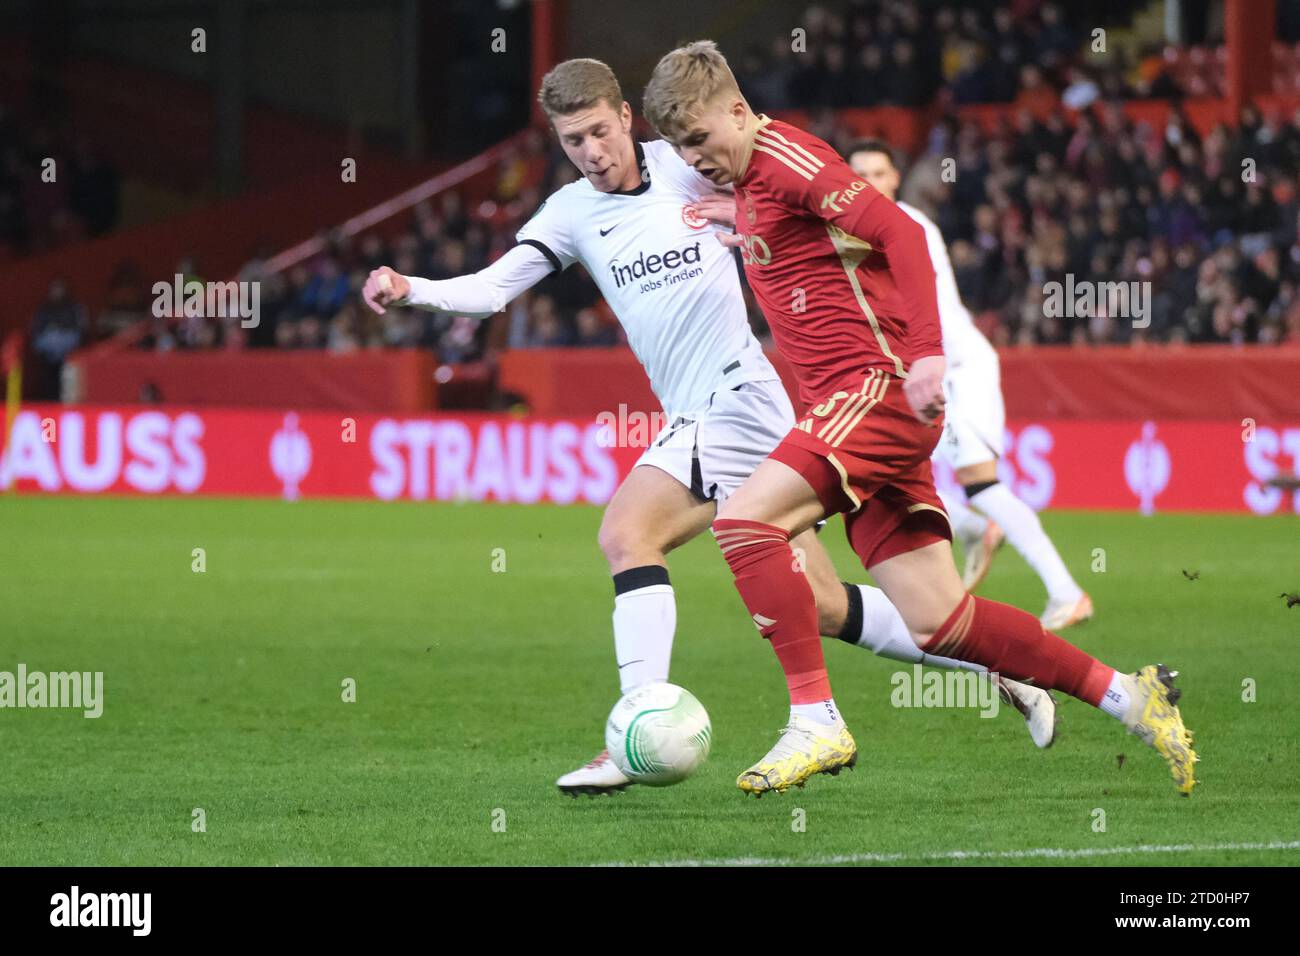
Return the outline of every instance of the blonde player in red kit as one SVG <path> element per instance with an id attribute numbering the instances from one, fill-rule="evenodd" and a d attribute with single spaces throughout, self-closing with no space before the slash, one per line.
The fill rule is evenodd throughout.
<path id="1" fill-rule="evenodd" d="M 703 40 L 672 51 L 660 60 L 643 95 L 644 115 L 687 163 L 716 185 L 734 186 L 737 239 L 749 284 L 798 383 L 806 415 L 721 507 L 711 527 L 755 625 L 771 642 L 788 680 L 791 716 L 774 749 L 737 778 L 741 791 L 758 794 L 802 784 L 815 773 L 835 773 L 856 761 L 856 744 L 835 707 L 821 649 L 813 592 L 797 561 L 791 561 L 790 539 L 830 514 L 843 513 L 850 544 L 900 614 L 921 651 L 978 663 L 1004 676 L 1069 694 L 1112 715 L 1165 758 L 1180 794 L 1191 793 L 1196 757 L 1178 709 L 1171 671 L 1153 664 L 1131 675 L 1118 672 L 1049 632 L 1029 612 L 967 594 L 952 557 L 950 528 L 933 483 L 929 459 L 941 433 L 945 368 L 933 270 L 922 228 L 850 169 L 831 146 L 797 128 L 752 112 L 716 44 Z"/>

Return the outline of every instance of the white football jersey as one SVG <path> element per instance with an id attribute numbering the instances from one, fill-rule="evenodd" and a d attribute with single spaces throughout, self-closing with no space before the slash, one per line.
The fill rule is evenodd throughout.
<path id="1" fill-rule="evenodd" d="M 751 381 L 767 381 L 779 378 L 750 329 L 733 252 L 720 244 L 716 233 L 731 231 L 690 214 L 688 207 L 700 198 L 717 192 L 711 183 L 685 164 L 666 141 L 635 144 L 643 182 L 634 190 L 616 193 L 599 192 L 584 177 L 555 191 L 516 235 L 519 242 L 540 248 L 558 271 L 577 261 L 585 265 L 626 332 L 629 345 L 645 369 L 654 392 L 668 415 L 689 417 L 702 411 L 716 391 Z"/>
<path id="2" fill-rule="evenodd" d="M 950 368 L 966 359 L 982 358 L 984 353 L 992 351 L 991 345 L 975 325 L 971 315 L 961 300 L 953 271 L 941 231 L 937 225 L 918 209 L 902 202 L 897 202 L 898 207 L 923 228 L 932 265 L 936 274 L 938 304 L 944 351 Z"/>

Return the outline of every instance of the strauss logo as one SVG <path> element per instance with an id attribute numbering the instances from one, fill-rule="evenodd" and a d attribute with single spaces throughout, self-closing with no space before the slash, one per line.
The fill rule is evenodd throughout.
<path id="1" fill-rule="evenodd" d="M 1124 458 L 1124 474 L 1129 488 L 1139 498 L 1141 514 L 1151 515 L 1155 510 L 1154 500 L 1167 487 L 1171 473 L 1171 459 L 1166 445 L 1156 438 L 1156 423 L 1150 421 L 1143 423 L 1141 438 L 1130 445 Z"/>
<path id="2" fill-rule="evenodd" d="M 298 485 L 310 470 L 312 459 L 311 444 L 307 435 L 299 430 L 299 416 L 292 412 L 285 415 L 283 427 L 275 432 L 270 444 L 270 462 L 273 473 L 283 482 L 283 498 L 292 501 L 299 497 Z"/>

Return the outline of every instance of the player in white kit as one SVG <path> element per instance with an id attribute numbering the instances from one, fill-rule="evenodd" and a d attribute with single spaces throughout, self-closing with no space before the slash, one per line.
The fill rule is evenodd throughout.
<path id="1" fill-rule="evenodd" d="M 944 351 L 948 364 L 944 383 L 946 402 L 944 434 L 934 453 L 952 467 L 973 510 L 943 491 L 939 493 L 966 554 L 964 584 L 973 591 L 985 577 L 992 557 L 1005 536 L 1039 576 L 1048 591 L 1048 604 L 1040 619 L 1048 631 L 1058 631 L 1092 617 L 1092 599 L 1076 584 L 1033 509 L 997 479 L 997 460 L 1002 457 L 1005 414 L 997 353 L 973 322 L 961 299 L 939 226 L 914 207 L 898 201 L 899 207 L 923 227 L 936 277 Z M 890 199 L 894 199 L 902 180 L 888 145 L 873 139 L 856 144 L 844 157 L 856 173 Z"/>
<path id="2" fill-rule="evenodd" d="M 664 556 L 709 528 L 718 504 L 737 488 L 789 431 L 796 420 L 786 391 L 750 329 L 733 254 L 715 238 L 719 228 L 694 213 L 693 204 L 717 190 L 662 141 L 637 143 L 631 135 L 632 115 L 612 71 L 600 61 L 581 59 L 562 62 L 544 78 L 540 99 L 563 148 L 583 177 L 555 192 L 517 234 L 519 244 L 479 273 L 441 281 L 402 276 L 385 266 L 372 272 L 362 293 L 377 313 L 392 303 L 473 316 L 488 316 L 551 273 L 579 261 L 585 266 L 622 325 L 666 415 L 667 424 L 642 455 L 605 510 L 598 542 L 609 564 L 615 591 L 613 626 L 621 691 L 667 679 L 677 612 Z M 821 632 L 898 660 L 980 670 L 977 666 L 921 654 L 898 613 L 877 588 L 843 584 L 813 531 L 790 542 L 804 554 L 804 566 L 817 597 Z M 1036 745 L 1049 746 L 1055 733 L 1055 704 L 1044 691 L 996 677 L 1002 697 L 1024 715 Z M 620 790 L 631 783 L 604 753 L 556 782 L 563 792 L 596 794 Z"/>

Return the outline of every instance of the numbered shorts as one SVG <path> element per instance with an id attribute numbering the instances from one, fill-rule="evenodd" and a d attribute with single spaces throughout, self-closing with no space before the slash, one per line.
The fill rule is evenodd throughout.
<path id="1" fill-rule="evenodd" d="M 940 541 L 951 540 L 951 527 L 933 483 L 930 458 L 942 432 L 939 427 L 918 422 L 904 397 L 901 380 L 879 369 L 873 369 L 861 380 L 849 384 L 813 405 L 770 456 L 792 468 L 808 481 L 828 514 L 843 512 L 848 539 L 867 570 L 888 558 Z"/>
<path id="2" fill-rule="evenodd" d="M 952 468 L 957 469 L 999 459 L 1003 456 L 1006 414 L 1000 383 L 1000 371 L 996 352 L 986 345 L 987 353 L 978 349 L 972 356 L 964 356 L 950 367 L 944 381 L 945 398 L 947 402 L 943 434 L 936 451 Z"/>
<path id="3" fill-rule="evenodd" d="M 651 465 L 667 473 L 689 489 L 698 500 L 721 502 L 738 488 L 789 432 L 794 423 L 794 412 L 787 393 L 779 380 L 746 383 L 714 393 L 706 409 L 692 418 L 679 417 L 668 424 L 637 461 L 637 466 Z"/>

